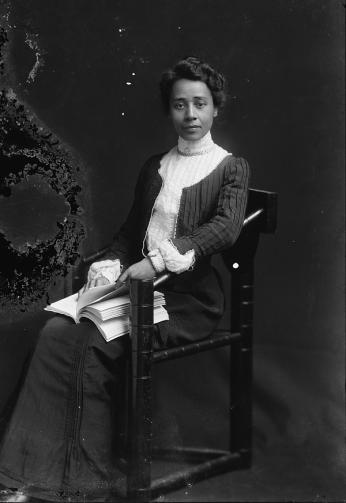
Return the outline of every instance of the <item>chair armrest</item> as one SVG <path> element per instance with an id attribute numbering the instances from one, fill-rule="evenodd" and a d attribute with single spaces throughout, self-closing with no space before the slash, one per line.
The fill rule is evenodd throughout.
<path id="1" fill-rule="evenodd" d="M 173 273 L 167 272 L 160 275 L 160 276 L 155 279 L 153 284 L 155 289 L 164 283 L 173 276 Z"/>
<path id="2" fill-rule="evenodd" d="M 262 210 L 260 219 L 258 220 L 260 223 L 259 229 L 261 233 L 274 233 L 277 225 L 277 214 L 278 194 L 274 192 L 267 191 L 249 188 L 249 194 L 246 215 L 247 217 L 260 209 Z"/>

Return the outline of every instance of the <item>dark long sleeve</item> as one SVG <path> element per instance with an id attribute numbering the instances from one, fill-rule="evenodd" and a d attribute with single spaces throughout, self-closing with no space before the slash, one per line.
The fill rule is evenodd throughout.
<path id="1" fill-rule="evenodd" d="M 113 241 L 104 258 L 114 259 L 118 258 L 123 266 L 125 268 L 140 259 L 144 235 L 150 218 L 152 208 L 156 197 L 161 185 L 161 179 L 157 172 L 159 161 L 163 154 L 159 154 L 148 159 L 143 166 L 139 174 L 135 187 L 133 203 L 126 219 L 118 231 L 114 236 Z"/>
<path id="2" fill-rule="evenodd" d="M 194 250 L 196 260 L 201 257 L 219 252 L 233 244 L 236 240 L 241 230 L 245 214 L 250 173 L 250 169 L 246 160 L 242 158 L 231 158 L 226 167 L 223 182 L 219 194 L 217 206 L 216 210 L 210 219 L 195 229 L 189 234 L 178 237 L 171 240 L 173 244 L 182 255 L 190 250 Z M 212 187 L 213 179 L 211 176 L 210 184 L 206 186 L 205 196 L 207 200 Z"/>

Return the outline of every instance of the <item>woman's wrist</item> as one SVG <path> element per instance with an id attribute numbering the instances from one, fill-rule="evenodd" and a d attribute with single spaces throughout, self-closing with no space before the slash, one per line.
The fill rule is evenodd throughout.
<path id="1" fill-rule="evenodd" d="M 149 258 L 154 269 L 156 273 L 160 273 L 164 271 L 165 269 L 165 263 L 159 249 L 154 249 L 148 253 L 148 258 Z"/>
<path id="2" fill-rule="evenodd" d="M 184 272 L 193 268 L 195 261 L 195 253 L 193 249 L 188 250 L 185 254 L 181 254 L 171 241 L 167 239 L 162 242 L 158 248 L 153 250 L 148 253 L 148 258 L 150 258 L 151 262 L 157 274 L 167 270 L 178 274 Z"/>

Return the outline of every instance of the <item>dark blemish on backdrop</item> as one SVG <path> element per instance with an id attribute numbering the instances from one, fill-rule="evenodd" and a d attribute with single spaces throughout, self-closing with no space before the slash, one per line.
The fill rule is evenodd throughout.
<path id="1" fill-rule="evenodd" d="M 59 222 L 66 221 L 67 217 L 70 212 L 69 206 L 62 195 L 54 191 L 42 175 L 34 174 L 24 178 L 18 183 L 13 185 L 11 189 L 8 187 L 4 187 L 5 192 L 10 193 L 10 197 L 2 197 L 0 200 L 0 227 L 1 231 L 14 249 L 21 253 L 26 253 L 30 247 L 35 246 L 41 241 L 45 241 L 54 238 L 56 233 L 56 228 Z M 57 225 L 52 225 L 51 216 L 56 219 Z M 45 210 L 50 207 L 50 212 Z"/>
<path id="2" fill-rule="evenodd" d="M 78 161 L 64 144 L 38 120 L 34 113 L 20 101 L 9 85 L 6 73 L 8 38 L 5 28 L 1 27 L 1 70 L 2 84 L 0 92 L 0 163 L 1 167 L 0 190 L 0 312 L 6 314 L 6 319 L 21 312 L 37 309 L 37 303 L 46 304 L 48 300 L 46 292 L 57 277 L 66 275 L 70 267 L 77 260 L 79 246 L 85 235 L 81 216 L 83 212 L 79 199 L 81 188 L 79 172 L 81 168 Z M 37 39 L 28 37 L 30 47 L 36 50 L 36 61 L 29 73 L 28 79 L 33 80 L 38 70 L 40 59 Z"/>

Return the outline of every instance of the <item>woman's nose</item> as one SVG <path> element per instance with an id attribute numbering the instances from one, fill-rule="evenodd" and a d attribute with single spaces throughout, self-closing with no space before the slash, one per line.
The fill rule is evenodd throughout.
<path id="1" fill-rule="evenodd" d="M 186 107 L 185 118 L 185 119 L 190 120 L 196 119 L 195 118 L 195 110 L 193 105 L 191 103 L 190 105 Z"/>

